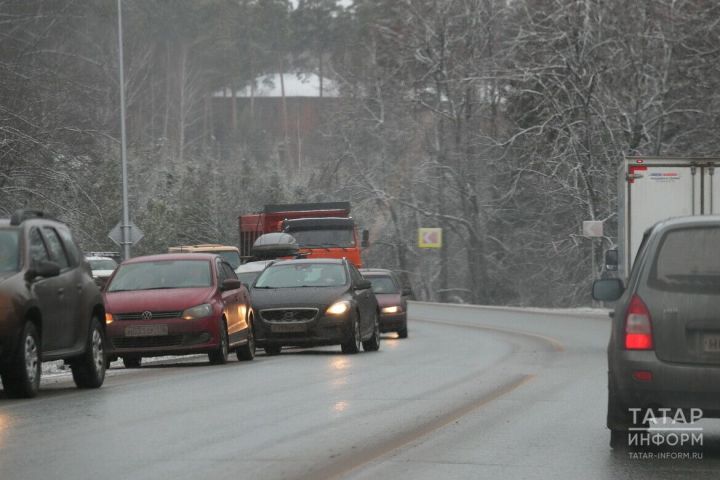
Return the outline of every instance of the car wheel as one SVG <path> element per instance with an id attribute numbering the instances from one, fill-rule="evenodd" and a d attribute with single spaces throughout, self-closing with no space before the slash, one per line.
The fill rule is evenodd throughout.
<path id="1" fill-rule="evenodd" d="M 265 345 L 263 348 L 266 354 L 266 355 L 271 356 L 279 355 L 281 352 L 282 346 L 280 345 Z"/>
<path id="2" fill-rule="evenodd" d="M 366 351 L 378 351 L 380 347 L 380 336 L 378 316 L 376 312 L 373 317 L 374 324 L 372 336 L 367 340 L 362 342 L 363 350 Z"/>
<path id="3" fill-rule="evenodd" d="M 123 364 L 126 368 L 131 369 L 140 367 L 142 362 L 142 357 L 138 356 L 123 356 L 122 358 Z"/>
<path id="4" fill-rule="evenodd" d="M 80 357 L 71 363 L 71 368 L 74 381 L 78 388 L 98 388 L 103 384 L 106 370 L 106 358 L 104 346 L 104 335 L 97 318 L 93 317 L 91 321 L 91 328 L 85 351 Z"/>
<path id="5" fill-rule="evenodd" d="M 248 326 L 247 343 L 237 349 L 236 354 L 239 361 L 250 361 L 254 359 L 256 351 L 256 347 L 253 330 L 252 322 L 252 318 L 251 316 L 248 322 Z"/>
<path id="6" fill-rule="evenodd" d="M 360 332 L 359 314 L 358 312 L 353 321 L 352 330 L 352 335 L 350 339 L 346 342 L 341 344 L 341 349 L 342 353 L 349 354 L 355 354 L 359 352 L 362 344 Z"/>
<path id="7" fill-rule="evenodd" d="M 23 328 L 18 348 L 7 367 L 1 373 L 3 386 L 7 396 L 13 398 L 31 398 L 38 394 L 41 372 L 41 346 L 39 335 L 35 326 L 32 322 L 27 322 Z"/>
<path id="8" fill-rule="evenodd" d="M 617 450 L 622 450 L 627 448 L 628 442 L 628 435 L 629 431 L 625 430 L 610 430 L 610 440 L 609 444 L 612 449 Z"/>
<path id="9" fill-rule="evenodd" d="M 227 328 L 224 319 L 219 326 L 220 334 L 220 342 L 216 350 L 212 351 L 208 355 L 210 363 L 214 365 L 221 365 L 227 363 L 228 358 L 229 354 L 228 337 Z"/>
<path id="10" fill-rule="evenodd" d="M 609 446 L 613 449 L 623 449 L 627 447 L 628 441 L 628 432 L 631 427 L 643 428 L 643 425 L 633 425 L 632 415 L 627 407 L 620 399 L 617 393 L 615 382 L 611 374 L 608 374 L 608 400 L 607 423 L 610 430 L 610 439 Z"/>
<path id="11" fill-rule="evenodd" d="M 405 325 L 402 329 L 397 331 L 398 335 L 399 338 L 404 339 L 408 338 L 408 332 L 407 325 Z"/>

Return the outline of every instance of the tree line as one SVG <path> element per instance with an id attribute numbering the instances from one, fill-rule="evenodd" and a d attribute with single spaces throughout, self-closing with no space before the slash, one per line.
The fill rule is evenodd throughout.
<path id="1" fill-rule="evenodd" d="M 590 280 L 597 276 L 602 252 L 615 239 L 617 169 L 624 154 L 709 156 L 719 152 L 720 5 L 711 0 L 364 0 L 337 3 L 333 0 L 123 0 L 131 208 L 133 220 L 147 235 L 134 249 L 135 254 L 163 251 L 172 244 L 205 242 L 238 243 L 237 215 L 274 202 L 352 200 L 354 217 L 372 232 L 366 263 L 399 269 L 423 299 L 478 303 L 559 306 L 587 304 Z M 22 206 L 41 206 L 71 224 L 86 250 L 112 248 L 105 235 L 120 220 L 119 100 L 116 4 L 98 0 L 0 0 L 0 214 Z M 238 111 L 231 113 L 228 137 L 218 138 L 214 93 L 255 87 L 253 80 L 263 75 L 298 71 L 311 72 L 340 91 L 335 101 L 323 105 L 311 158 L 299 168 L 288 159 L 288 134 L 274 138 Z M 438 251 L 417 249 L 417 227 L 443 227 L 444 247 Z M 597 244 L 581 236 L 582 220 L 604 220 L 607 240 Z"/>

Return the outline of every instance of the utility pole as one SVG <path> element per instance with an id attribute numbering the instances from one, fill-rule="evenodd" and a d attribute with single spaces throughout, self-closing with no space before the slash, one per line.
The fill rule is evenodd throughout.
<path id="1" fill-rule="evenodd" d="M 122 17 L 122 0 L 117 0 L 118 16 L 119 75 L 120 97 L 121 123 L 121 150 L 122 172 L 122 183 L 123 217 L 121 231 L 123 259 L 130 259 L 131 233 L 130 231 L 131 227 L 129 217 L 128 194 L 127 156 L 126 139 L 126 129 L 125 120 L 126 116 L 125 107 L 124 72 L 123 38 Z"/>

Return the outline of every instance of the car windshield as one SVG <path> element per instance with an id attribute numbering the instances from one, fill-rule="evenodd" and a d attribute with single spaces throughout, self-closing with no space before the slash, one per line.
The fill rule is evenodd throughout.
<path id="1" fill-rule="evenodd" d="M 364 277 L 371 282 L 373 292 L 377 294 L 395 294 L 400 292 L 398 287 L 390 276 L 369 276 Z"/>
<path id="2" fill-rule="evenodd" d="M 279 265 L 272 266 L 265 270 L 257 280 L 255 288 L 282 288 L 305 287 L 328 287 L 345 285 L 347 281 L 345 269 L 342 264 L 318 263 L 299 263 L 301 264 Z"/>
<path id="3" fill-rule="evenodd" d="M 164 261 L 151 261 L 121 265 L 107 289 L 108 292 L 123 291 L 208 287 L 212 285 L 210 263 L 206 260 L 168 260 Z"/>
<path id="4" fill-rule="evenodd" d="M 699 293 L 720 294 L 720 257 L 716 253 L 720 240 L 720 227 L 691 228 L 669 231 L 662 240 L 651 271 L 648 283 L 653 288 L 669 291 L 683 291 Z"/>
<path id="5" fill-rule="evenodd" d="M 351 247 L 355 246 L 353 231 L 352 229 L 314 229 L 312 230 L 289 230 L 288 232 L 296 239 L 299 246 L 310 246 L 347 247 Z"/>
<path id="6" fill-rule="evenodd" d="M 15 229 L 0 229 L 0 272 L 14 272 L 19 270 L 19 232 Z"/>
<path id="7" fill-rule="evenodd" d="M 220 251 L 218 252 L 214 252 L 224 259 L 227 262 L 231 265 L 233 269 L 238 268 L 241 264 L 240 254 L 236 251 Z"/>
<path id="8" fill-rule="evenodd" d="M 249 272 L 237 273 L 237 276 L 239 280 L 243 283 L 247 285 L 252 285 L 252 284 L 257 278 L 261 272 L 259 271 L 255 271 L 257 272 Z"/>
<path id="9" fill-rule="evenodd" d="M 90 259 L 88 261 L 90 265 L 92 270 L 113 270 L 117 267 L 117 263 L 111 259 Z"/>

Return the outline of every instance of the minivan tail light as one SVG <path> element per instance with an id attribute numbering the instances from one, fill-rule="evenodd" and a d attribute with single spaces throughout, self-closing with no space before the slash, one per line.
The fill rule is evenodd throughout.
<path id="1" fill-rule="evenodd" d="M 628 308 L 625 320 L 625 348 L 629 350 L 652 350 L 654 347 L 652 333 L 652 325 L 650 313 L 645 304 L 639 296 L 634 295 L 631 300 Z"/>

